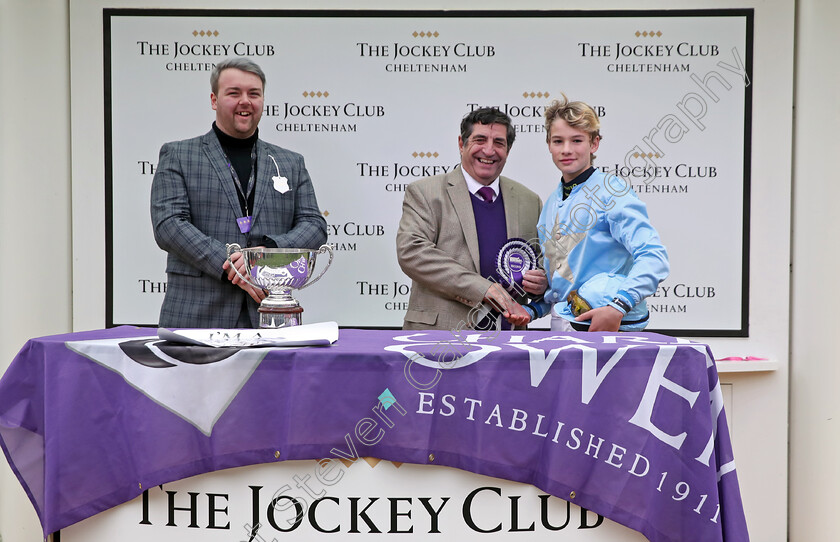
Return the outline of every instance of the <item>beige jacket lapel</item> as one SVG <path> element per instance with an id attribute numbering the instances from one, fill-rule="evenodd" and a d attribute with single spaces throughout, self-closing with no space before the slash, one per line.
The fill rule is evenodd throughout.
<path id="1" fill-rule="evenodd" d="M 480 270 L 479 248 L 474 214 L 472 204 L 470 200 L 471 196 L 468 190 L 465 178 L 459 166 L 447 175 L 448 186 L 447 191 L 451 202 L 455 210 L 466 240 L 467 248 L 473 261 L 476 271 Z"/>
<path id="2" fill-rule="evenodd" d="M 508 239 L 522 237 L 518 227 L 520 222 L 519 217 L 520 212 L 519 203 L 516 186 L 505 177 L 500 177 L 500 187 L 505 209 L 506 228 Z"/>

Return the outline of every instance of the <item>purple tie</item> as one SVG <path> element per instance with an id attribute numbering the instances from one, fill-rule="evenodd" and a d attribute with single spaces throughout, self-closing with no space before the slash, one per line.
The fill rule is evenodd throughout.
<path id="1" fill-rule="evenodd" d="M 490 203 L 492 202 L 495 195 L 494 190 L 488 186 L 484 186 L 477 191 L 477 193 L 485 202 Z"/>

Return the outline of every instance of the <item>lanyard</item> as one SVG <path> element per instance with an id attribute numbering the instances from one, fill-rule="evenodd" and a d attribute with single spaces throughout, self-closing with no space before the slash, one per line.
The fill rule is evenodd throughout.
<path id="1" fill-rule="evenodd" d="M 243 193 L 242 185 L 235 169 L 232 164 L 231 160 L 225 155 L 228 167 L 235 185 L 237 191 L 240 197 L 243 201 L 246 216 L 249 216 L 248 196 L 252 192 L 255 182 L 256 146 L 253 146 L 251 152 L 251 162 L 250 173 L 246 187 L 246 191 Z"/>
<path id="2" fill-rule="evenodd" d="M 236 171 L 227 155 L 225 155 L 228 167 L 230 172 L 242 206 L 244 207 L 244 216 L 236 219 L 237 224 L 241 232 L 246 235 L 249 245 L 250 241 L 249 233 L 251 228 L 251 218 L 248 202 L 248 197 L 254 189 L 255 185 L 256 144 L 251 148 L 251 162 L 250 173 L 246 187 L 244 192 Z"/>

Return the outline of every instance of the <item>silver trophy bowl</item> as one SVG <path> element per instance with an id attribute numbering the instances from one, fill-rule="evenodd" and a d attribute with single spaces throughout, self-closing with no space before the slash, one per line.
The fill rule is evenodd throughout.
<path id="1" fill-rule="evenodd" d="M 333 249 L 328 245 L 323 245 L 317 250 L 293 248 L 241 248 L 237 243 L 227 244 L 227 259 L 239 278 L 255 288 L 265 290 L 270 294 L 259 305 L 260 321 L 260 328 L 277 328 L 302 324 L 303 309 L 300 304 L 291 294 L 291 290 L 301 290 L 318 281 L 330 266 L 333 260 Z M 248 274 L 244 276 L 233 264 L 230 257 L 237 252 L 241 252 L 245 259 L 245 264 Z M 326 265 L 317 276 L 313 276 L 317 254 L 329 253 L 329 259 Z"/>

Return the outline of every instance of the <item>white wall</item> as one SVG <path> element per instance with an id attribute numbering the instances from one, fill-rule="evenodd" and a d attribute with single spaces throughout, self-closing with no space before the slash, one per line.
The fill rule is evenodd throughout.
<path id="1" fill-rule="evenodd" d="M 68 7 L 66 2 L 51 0 L 0 0 L 0 254 L 4 255 L 3 278 L 0 282 L 0 372 L 4 370 L 29 337 L 68 332 L 71 325 L 71 260 L 70 175 L 69 44 Z M 34 510 L 4 459 L 0 459 L 0 536 L 4 542 L 24 542 L 41 540 L 41 530 Z"/>
<path id="2" fill-rule="evenodd" d="M 717 357 L 732 355 L 763 355 L 779 362 L 780 370 L 758 375 L 727 375 L 722 380 L 733 383 L 733 441 L 753 541 L 784 540 L 790 510 L 790 540 L 826 541 L 838 539 L 833 515 L 838 503 L 840 432 L 837 427 L 840 396 L 830 386 L 840 384 L 830 340 L 840 332 L 835 307 L 840 306 L 840 295 L 831 278 L 838 262 L 840 219 L 833 212 L 838 191 L 830 159 L 838 154 L 838 33 L 840 11 L 833 0 L 806 0 L 798 4 L 795 145 L 791 145 L 791 122 L 794 0 L 748 0 L 737 7 L 756 7 L 756 36 L 753 168 L 750 339 L 711 340 Z M 101 7 L 161 7 L 132 0 L 27 0 L 0 0 L 0 253 L 6 255 L 5 280 L 0 283 L 0 372 L 29 337 L 99 327 L 104 324 L 104 285 L 102 161 L 76 160 L 72 168 L 75 209 L 90 210 L 72 224 L 75 230 L 71 244 L 70 48 L 69 43 L 70 7 L 82 15 L 73 28 L 101 27 Z M 41 538 L 38 520 L 9 468 L 0 459 L 0 536 L 4 542 L 35 542 Z M 74 93 L 73 103 L 97 103 L 73 127 L 73 144 L 102 148 L 102 99 Z M 509 0 L 426 2 L 382 2 L 369 0 L 354 2 L 353 8 L 510 9 Z M 722 0 L 613 2 L 598 3 L 599 9 L 632 9 L 732 7 Z M 72 59 L 74 77 L 88 78 L 101 94 L 101 56 Z M 348 8 L 347 3 L 330 0 L 308 2 L 250 0 L 240 7 Z M 529 0 L 516 4 L 523 9 L 591 9 L 590 3 Z M 785 495 L 788 472 L 786 459 L 788 365 L 791 371 L 790 506 Z M 231 7 L 225 0 L 181 0 L 179 7 Z M 788 272 L 789 245 L 793 252 L 795 282 L 790 303 Z M 790 214 L 791 167 L 795 177 L 792 243 Z M 86 301 L 71 314 L 74 291 Z M 38 265 L 12 264 L 27 258 Z M 760 415 L 746 416 L 750 408 Z"/>
<path id="3" fill-rule="evenodd" d="M 837 279 L 840 265 L 840 185 L 836 173 L 836 162 L 840 154 L 840 98 L 840 63 L 837 59 L 840 43 L 837 26 L 840 21 L 840 5 L 834 0 L 816 0 L 799 4 L 797 10 L 794 146 L 792 306 L 791 316 L 790 457 L 790 539 L 794 541 L 840 540 L 837 512 L 840 502 L 837 490 L 840 483 L 840 363 L 836 341 L 840 338 L 840 290 Z"/>

